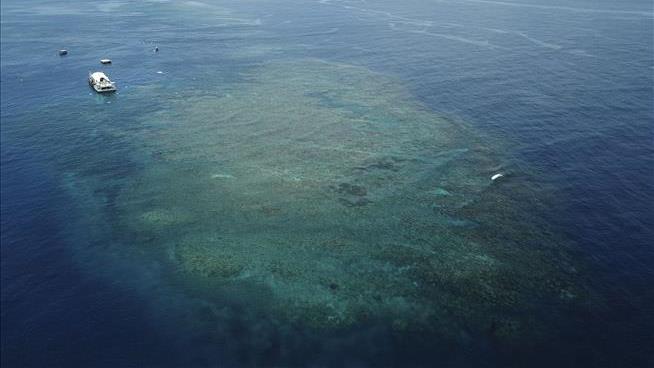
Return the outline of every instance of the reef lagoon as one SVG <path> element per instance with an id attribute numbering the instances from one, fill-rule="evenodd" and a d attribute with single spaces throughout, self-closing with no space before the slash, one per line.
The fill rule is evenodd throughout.
<path id="1" fill-rule="evenodd" d="M 654 177 L 652 5 L 648 1 L 550 4 L 462 0 L 436 2 L 296 1 L 31 1 L 2 1 L 2 366 L 184 367 L 236 366 L 331 367 L 524 367 L 645 367 L 654 363 L 654 297 L 649 286 L 654 280 Z M 116 94 L 98 95 L 86 85 L 86 75 L 103 69 L 119 86 Z M 113 59 L 112 65 L 98 65 L 103 56 Z"/>

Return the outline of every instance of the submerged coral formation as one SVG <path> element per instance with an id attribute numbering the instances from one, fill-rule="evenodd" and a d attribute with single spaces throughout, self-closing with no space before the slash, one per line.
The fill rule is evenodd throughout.
<path id="1" fill-rule="evenodd" d="M 149 239 L 183 279 L 203 285 L 217 294 L 243 285 L 271 296 L 260 306 L 279 318 L 318 328 L 337 328 L 375 320 L 386 322 L 397 330 L 439 330 L 458 339 L 461 329 L 486 330 L 500 338 L 518 338 L 532 322 L 513 311 L 535 309 L 540 300 L 573 301 L 577 294 L 562 268 L 566 257 L 541 245 L 549 240 L 545 230 L 524 216 L 529 196 L 516 186 L 510 196 L 488 179 L 500 160 L 496 152 L 465 125 L 439 117 L 412 99 L 394 80 L 359 67 L 311 60 L 265 65 L 245 75 L 240 83 L 218 96 L 188 94 L 169 109 L 146 119 L 159 129 L 144 143 L 152 158 L 117 197 L 118 220 L 132 239 Z"/>

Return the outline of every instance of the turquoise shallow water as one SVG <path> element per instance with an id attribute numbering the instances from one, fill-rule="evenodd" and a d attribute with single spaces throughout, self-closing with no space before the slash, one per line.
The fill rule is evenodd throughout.
<path id="1" fill-rule="evenodd" d="M 2 363 L 8 366 L 437 366 L 646 366 L 652 362 L 652 153 L 652 8 L 647 2 L 553 4 L 471 1 L 397 3 L 329 0 L 316 2 L 147 1 L 143 2 L 2 2 Z M 102 68 L 119 84 L 118 94 L 95 95 L 86 84 L 87 72 Z M 97 63 L 104 56 L 114 60 L 110 67 Z M 55 53 L 60 47 L 71 50 L 64 58 Z M 498 171 L 506 175 L 495 182 L 489 178 Z"/>

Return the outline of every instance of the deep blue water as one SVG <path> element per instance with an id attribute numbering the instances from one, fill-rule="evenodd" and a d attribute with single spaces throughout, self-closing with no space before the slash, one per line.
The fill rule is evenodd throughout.
<path id="1" fill-rule="evenodd" d="M 654 15 L 651 1 L 608 2 L 476 1 L 247 1 L 163 2 L 28 1 L 2 1 L 1 36 L 1 178 L 2 366 L 198 366 L 216 364 L 204 356 L 220 356 L 222 365 L 345 366 L 570 366 L 645 367 L 654 365 L 654 128 Z M 601 306 L 587 305 L 553 318 L 562 333 L 546 346 L 531 346 L 528 340 L 513 351 L 484 340 L 465 345 L 443 345 L 426 333 L 395 339 L 382 335 L 365 338 L 347 330 L 331 336 L 293 339 L 293 345 L 276 347 L 285 354 L 253 350 L 237 316 L 226 338 L 215 343 L 216 354 L 206 354 L 206 345 L 184 337 L 190 328 L 180 329 L 174 317 L 184 307 L 186 286 L 168 280 L 167 271 L 156 259 L 114 255 L 116 244 L 131 242 L 110 220 L 95 220 L 89 213 L 92 194 L 78 188 L 76 182 L 101 180 L 103 197 L 117 196 L 147 164 L 137 152 L 148 145 L 145 117 L 176 107 L 175 92 L 211 97 L 231 88 L 262 64 L 306 58 L 360 66 L 393 79 L 432 112 L 469 124 L 481 134 L 506 146 L 506 171 L 530 173 L 523 185 L 553 200 L 538 216 L 570 244 L 566 249 L 583 271 L 578 275 L 603 301 Z M 107 73 L 119 83 L 119 94 L 107 97 L 94 95 L 86 85 L 86 75 L 103 56 L 114 60 Z M 265 331 L 273 346 L 289 342 L 275 337 L 288 332 Z M 111 199 L 99 211 L 113 214 Z M 59 58 L 56 49 L 69 48 L 70 55 Z"/>

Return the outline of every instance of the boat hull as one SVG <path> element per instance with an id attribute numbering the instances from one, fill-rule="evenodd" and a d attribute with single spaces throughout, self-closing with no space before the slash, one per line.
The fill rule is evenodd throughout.
<path id="1" fill-rule="evenodd" d="M 105 86 L 103 87 L 93 82 L 92 79 L 89 79 L 89 85 L 98 93 L 109 93 L 114 92 L 117 90 L 115 86 Z"/>

